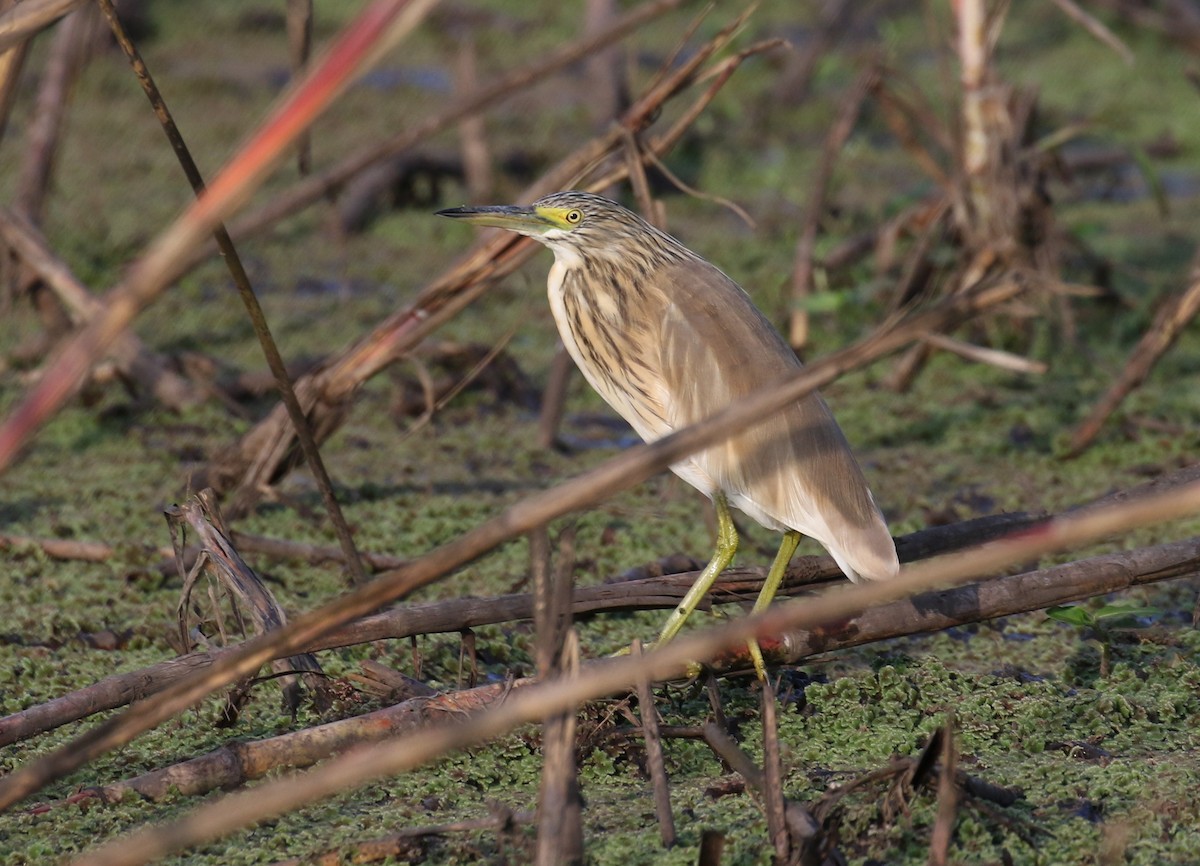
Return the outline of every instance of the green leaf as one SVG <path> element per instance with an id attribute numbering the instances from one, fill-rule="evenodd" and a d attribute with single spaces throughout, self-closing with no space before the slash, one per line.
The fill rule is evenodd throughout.
<path id="1" fill-rule="evenodd" d="M 847 291 L 821 291 L 816 292 L 794 302 L 794 308 L 804 310 L 814 314 L 832 313 L 841 310 L 851 299 Z"/>
<path id="2" fill-rule="evenodd" d="M 1092 614 L 1080 606 L 1054 606 L 1046 610 L 1047 617 L 1078 627 L 1090 626 L 1095 624 L 1095 620 Z"/>
<path id="3" fill-rule="evenodd" d="M 1103 606 L 1092 615 L 1096 620 L 1124 617 L 1135 617 L 1156 615 L 1160 612 L 1157 608 L 1144 606 L 1134 602 L 1119 602 Z"/>

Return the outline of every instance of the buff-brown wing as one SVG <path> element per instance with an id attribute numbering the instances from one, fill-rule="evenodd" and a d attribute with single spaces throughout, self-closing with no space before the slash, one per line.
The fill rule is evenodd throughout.
<path id="1" fill-rule="evenodd" d="M 693 463 L 742 510 L 769 527 L 795 529 L 820 541 L 854 577 L 887 578 L 897 569 L 894 546 L 862 474 L 837 423 L 820 395 L 812 394 L 725 443 L 694 456 Z M 665 410 L 673 428 L 701 420 L 740 398 L 795 373 L 801 367 L 793 352 L 741 288 L 715 267 L 691 265 L 666 267 L 658 282 L 670 300 L 663 313 L 661 360 Z"/>

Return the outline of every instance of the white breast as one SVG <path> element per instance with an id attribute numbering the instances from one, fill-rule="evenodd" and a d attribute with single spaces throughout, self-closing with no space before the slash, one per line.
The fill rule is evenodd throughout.
<path id="1" fill-rule="evenodd" d="M 551 310 L 564 346 L 592 388 L 629 423 L 644 441 L 650 442 L 669 434 L 675 429 L 664 419 L 648 417 L 637 409 L 623 392 L 612 390 L 605 380 L 595 375 L 584 359 L 572 329 L 564 298 L 566 273 L 577 263 L 582 264 L 581 260 L 573 259 L 568 250 L 565 255 L 555 248 L 556 259 L 548 275 L 548 297 Z M 671 466 L 671 470 L 692 486 L 711 498 L 718 487 L 711 478 L 691 457 Z M 669 403 L 669 395 L 663 393 L 664 409 Z"/>
<path id="2" fill-rule="evenodd" d="M 564 293 L 566 275 L 573 265 L 569 258 L 555 248 L 555 261 L 550 270 L 548 277 L 548 294 L 549 304 L 559 333 L 565 347 L 577 366 L 591 386 L 598 393 L 631 424 L 645 440 L 646 434 L 639 426 L 636 415 L 621 397 L 608 388 L 606 382 L 595 375 L 591 367 L 585 360 L 570 324 L 570 318 L 567 312 Z"/>

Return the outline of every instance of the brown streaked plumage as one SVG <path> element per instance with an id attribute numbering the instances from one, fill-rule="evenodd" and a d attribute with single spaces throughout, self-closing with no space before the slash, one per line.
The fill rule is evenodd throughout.
<path id="1" fill-rule="evenodd" d="M 586 192 L 563 192 L 546 196 L 528 207 L 455 208 L 438 213 L 529 235 L 549 247 L 556 257 L 548 279 L 550 305 L 564 343 L 589 383 L 649 442 L 705 418 L 738 399 L 794 373 L 801 366 L 793 352 L 741 288 L 724 273 L 622 206 Z M 732 558 L 738 539 L 727 509 L 732 504 L 763 525 L 786 534 L 755 610 L 771 602 L 801 533 L 821 542 L 851 580 L 891 578 L 899 570 L 893 541 L 846 440 L 823 399 L 814 393 L 738 436 L 672 466 L 673 471 L 714 500 L 719 518 L 719 541 L 712 561 L 665 625 L 659 641 L 670 640 Z M 759 676 L 765 675 L 757 646 L 750 646 Z"/>

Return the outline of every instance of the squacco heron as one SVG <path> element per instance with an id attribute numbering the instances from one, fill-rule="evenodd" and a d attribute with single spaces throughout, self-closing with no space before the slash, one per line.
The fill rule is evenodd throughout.
<path id="1" fill-rule="evenodd" d="M 437 212 L 441 215 L 528 235 L 550 248 L 556 258 L 548 276 L 549 301 L 562 341 L 589 383 L 648 442 L 705 418 L 755 390 L 783 379 L 802 367 L 793 352 L 741 288 L 723 272 L 624 207 L 597 195 L 562 191 L 542 198 L 530 206 L 460 207 Z M 733 559 L 739 538 L 730 511 L 731 504 L 769 529 L 783 532 L 783 539 L 753 610 L 757 613 L 771 603 L 802 535 L 819 540 L 851 581 L 891 579 L 899 569 L 892 538 L 844 436 L 823 399 L 815 392 L 756 426 L 672 466 L 672 471 L 713 500 L 719 524 L 715 554 L 662 628 L 659 644 L 671 640 Z M 761 651 L 753 641 L 749 648 L 758 677 L 766 677 Z"/>

